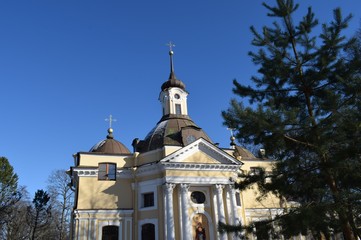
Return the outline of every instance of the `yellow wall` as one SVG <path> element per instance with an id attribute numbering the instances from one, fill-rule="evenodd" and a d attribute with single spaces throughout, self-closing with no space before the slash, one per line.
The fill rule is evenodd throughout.
<path id="1" fill-rule="evenodd" d="M 79 154 L 79 167 L 98 167 L 99 163 L 106 162 L 112 163 L 116 163 L 117 164 L 117 168 L 125 167 L 129 167 L 133 166 L 134 158 L 132 155 L 127 156 L 111 155 L 106 155 L 94 154 L 88 153 L 90 154 Z"/>
<path id="2" fill-rule="evenodd" d="M 129 208 L 133 208 L 133 196 L 131 186 L 131 181 L 124 179 L 119 179 L 116 181 L 100 181 L 95 177 L 81 177 L 79 180 L 78 206 L 78 209 L 110 209 Z"/>

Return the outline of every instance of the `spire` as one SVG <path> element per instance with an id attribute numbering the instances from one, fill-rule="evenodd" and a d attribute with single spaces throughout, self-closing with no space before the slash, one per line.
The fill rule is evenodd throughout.
<path id="1" fill-rule="evenodd" d="M 184 90 L 185 90 L 185 86 L 183 82 L 182 81 L 177 79 L 174 72 L 173 56 L 174 54 L 173 50 L 172 50 L 175 45 L 174 43 L 170 41 L 167 45 L 168 46 L 169 46 L 170 67 L 170 73 L 169 78 L 166 82 L 165 81 L 161 87 L 162 91 L 169 88 L 174 87 L 180 88 Z"/>
<path id="2" fill-rule="evenodd" d="M 170 74 L 169 79 L 176 79 L 176 77 L 174 71 L 173 57 L 174 53 L 172 49 L 173 49 L 174 46 L 175 48 L 175 44 L 170 41 L 170 42 L 166 45 L 170 47 L 169 48 L 170 64 Z"/>

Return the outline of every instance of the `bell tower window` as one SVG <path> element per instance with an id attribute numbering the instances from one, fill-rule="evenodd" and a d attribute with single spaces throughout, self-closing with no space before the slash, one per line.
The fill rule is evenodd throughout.
<path id="1" fill-rule="evenodd" d="M 181 108 L 181 104 L 175 104 L 175 108 L 176 112 L 177 115 L 181 115 L 182 113 Z"/>

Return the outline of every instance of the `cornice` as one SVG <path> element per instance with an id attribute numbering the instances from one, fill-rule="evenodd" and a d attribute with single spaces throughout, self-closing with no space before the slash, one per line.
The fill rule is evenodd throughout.
<path id="1" fill-rule="evenodd" d="M 227 171 L 235 171 L 239 170 L 240 166 L 241 165 L 223 164 L 201 164 L 195 163 L 169 162 L 161 162 L 162 165 L 165 170 L 186 170 L 197 171 L 201 170 L 214 171 L 226 170 Z"/>
<path id="2" fill-rule="evenodd" d="M 198 150 L 203 152 L 219 162 L 222 165 L 226 164 L 227 165 L 234 165 L 239 166 L 243 163 L 239 161 L 221 149 L 201 138 L 194 142 L 162 159 L 161 162 L 181 162 L 181 160 L 189 156 L 193 153 Z"/>
<path id="3" fill-rule="evenodd" d="M 73 168 L 73 174 L 77 173 L 77 176 L 82 177 L 97 177 L 98 175 L 98 169 L 96 168 Z M 133 176 L 133 171 L 130 169 L 119 169 L 118 168 L 116 177 L 119 178 L 132 178 Z"/>

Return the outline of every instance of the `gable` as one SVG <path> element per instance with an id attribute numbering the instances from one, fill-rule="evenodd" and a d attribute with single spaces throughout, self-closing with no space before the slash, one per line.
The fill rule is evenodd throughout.
<path id="1" fill-rule="evenodd" d="M 161 160 L 162 164 L 167 162 L 172 163 L 185 163 L 206 164 L 213 164 L 236 165 L 242 165 L 242 163 L 227 153 L 222 150 L 211 143 L 203 139 L 198 139 L 198 140 L 190 144 L 167 156 Z"/>
<path id="2" fill-rule="evenodd" d="M 201 151 L 198 151 L 186 158 L 184 158 L 182 162 L 187 163 L 191 163 L 208 164 L 220 164 L 220 162 L 215 159 L 211 157 L 207 154 Z"/>

